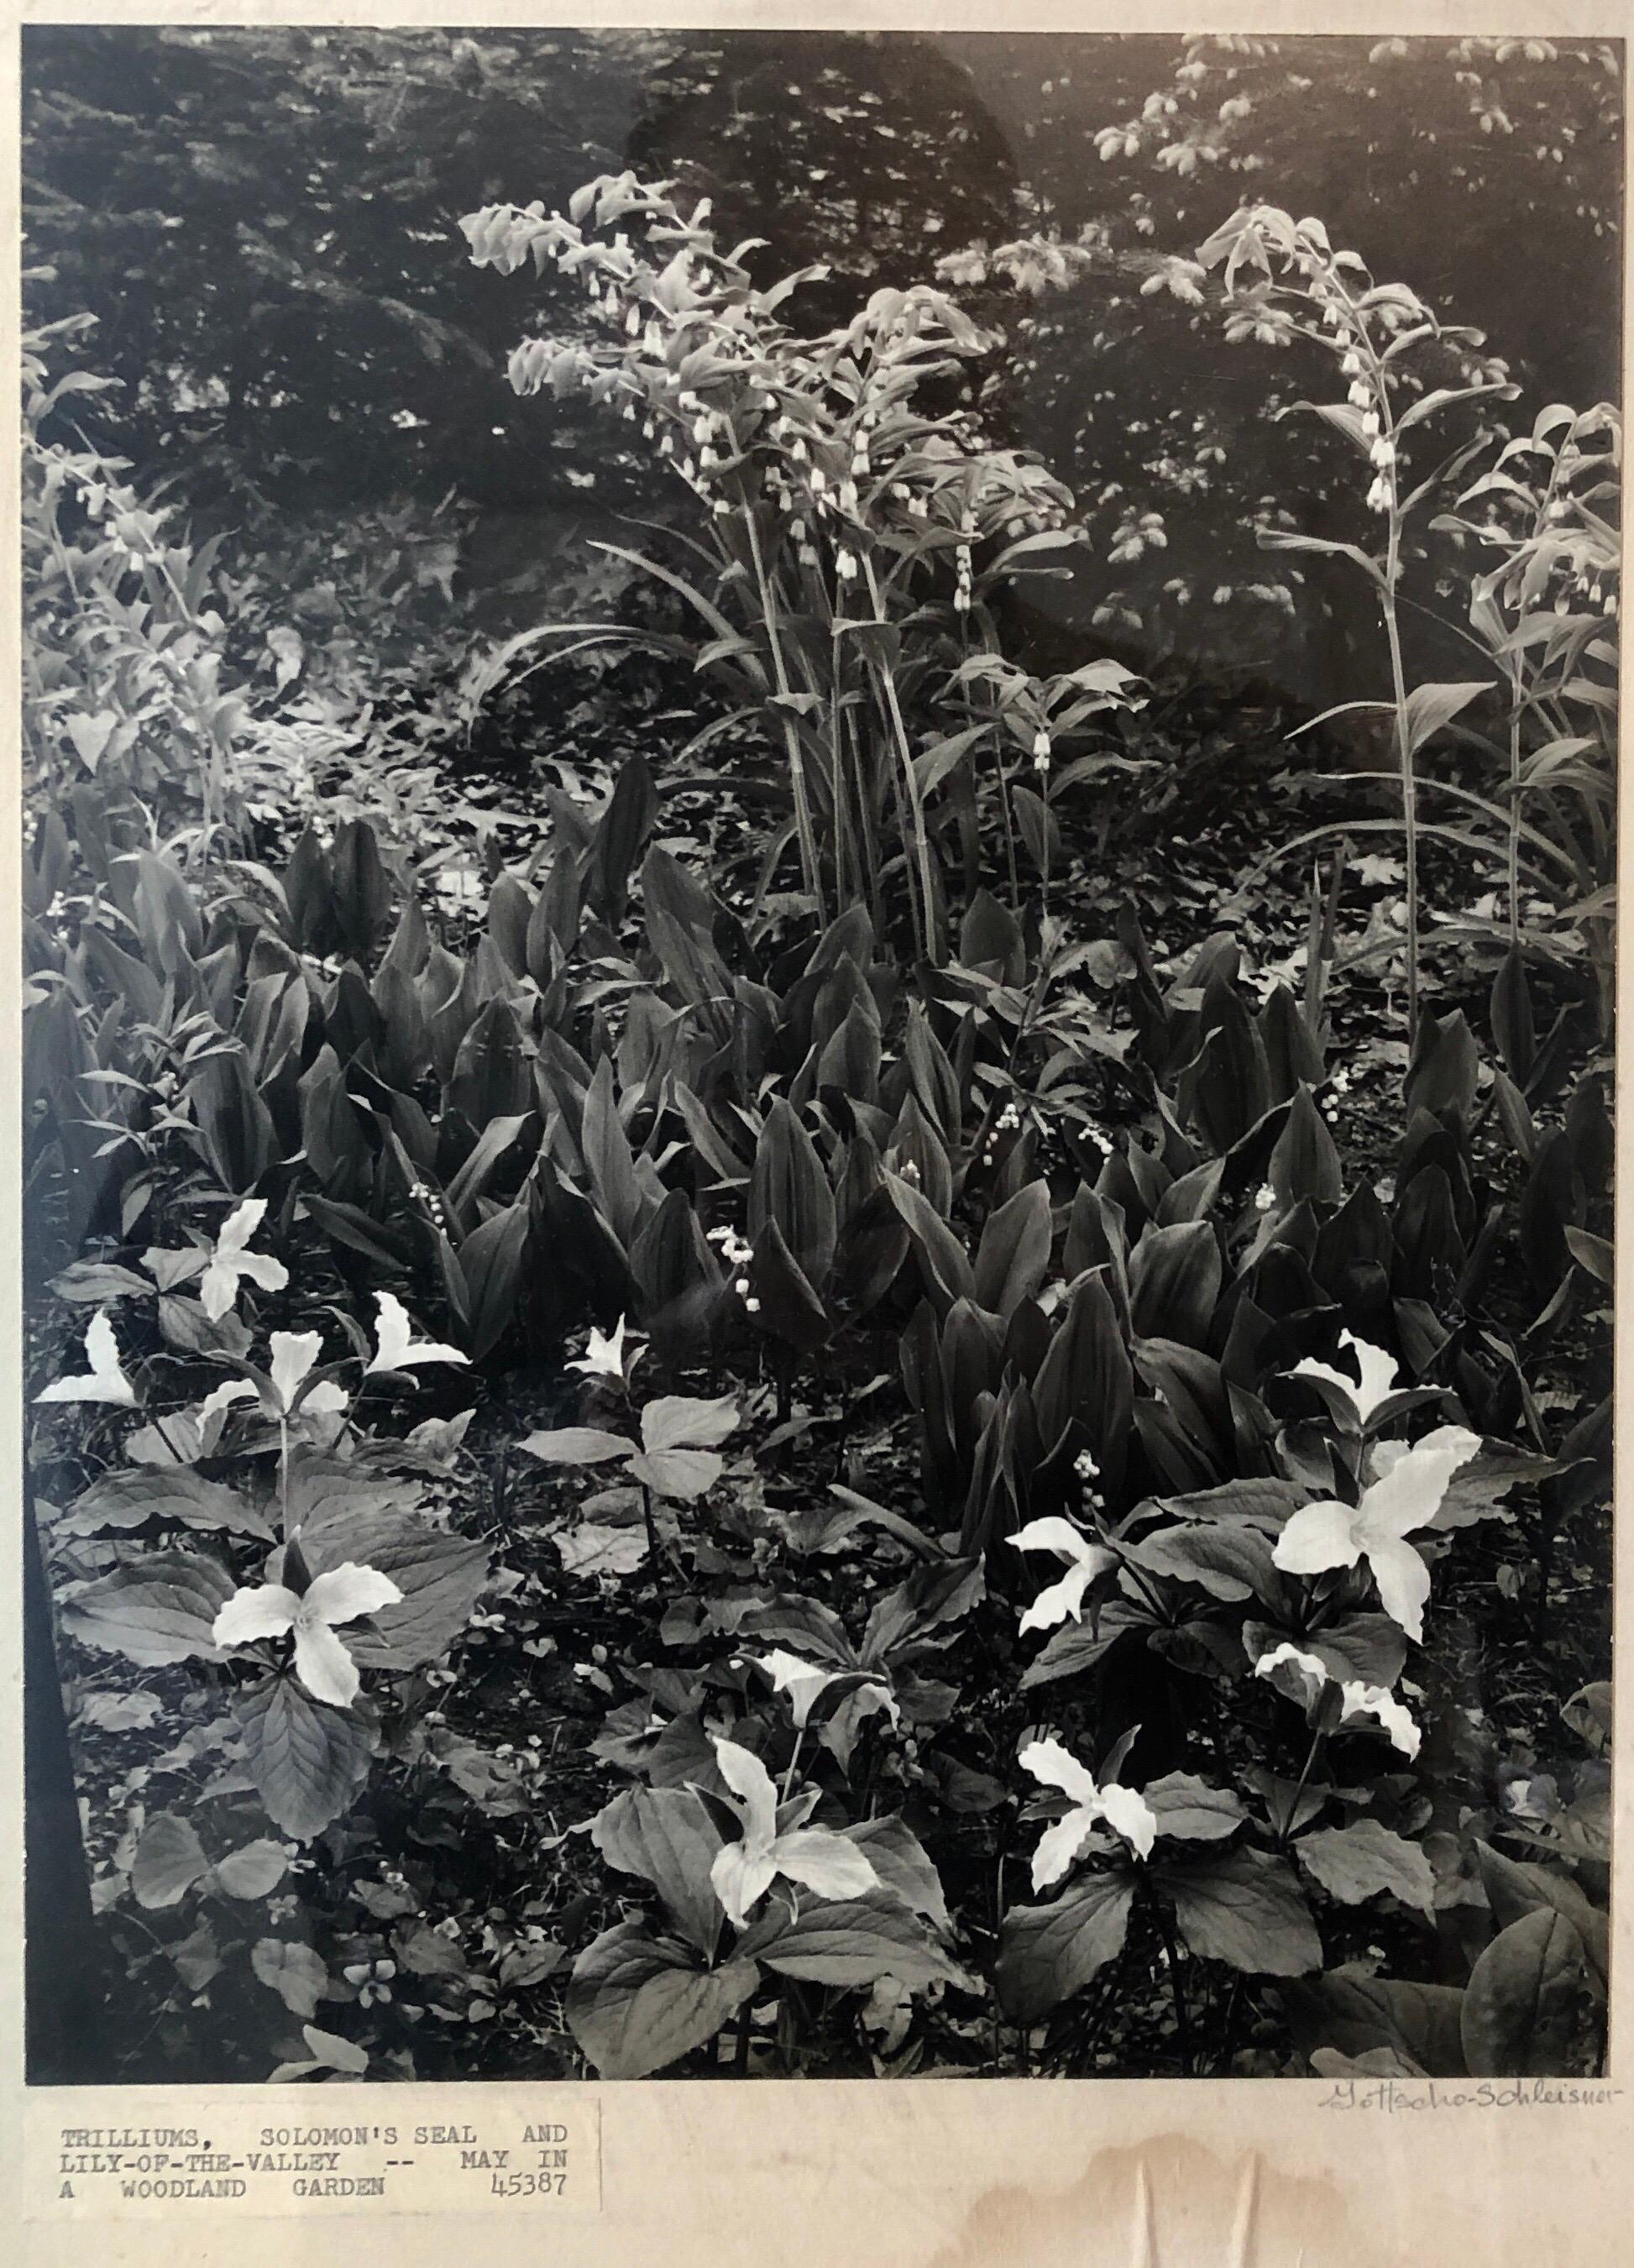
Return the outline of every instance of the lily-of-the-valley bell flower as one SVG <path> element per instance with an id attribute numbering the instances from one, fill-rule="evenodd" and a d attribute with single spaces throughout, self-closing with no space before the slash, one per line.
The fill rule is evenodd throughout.
<path id="1" fill-rule="evenodd" d="M 1437 1427 L 1417 1445 L 1381 1444 L 1374 1454 L 1379 1477 L 1364 1489 L 1357 1506 L 1329 1500 L 1307 1505 L 1292 1514 L 1273 1548 L 1273 1563 L 1284 1572 L 1312 1576 L 1366 1562 L 1385 1610 L 1416 1642 L 1422 1638 L 1423 1610 L 1431 1589 L 1430 1572 L 1419 1551 L 1405 1538 L 1435 1519 L 1454 1475 L 1481 1450 L 1480 1437 L 1460 1425 Z"/>
<path id="2" fill-rule="evenodd" d="M 279 1583 L 242 1587 L 221 1607 L 211 1629 L 215 1645 L 227 1649 L 263 1639 L 293 1636 L 296 1675 L 314 1699 L 339 1707 L 349 1707 L 356 1698 L 362 1681 L 355 1660 L 335 1632 L 337 1627 L 401 1602 L 402 1594 L 394 1580 L 378 1569 L 350 1562 L 313 1577 L 303 1593 Z"/>
<path id="3" fill-rule="evenodd" d="M 1108 1547 L 1092 1542 L 1062 1515 L 1048 1515 L 1027 1523 L 1009 1538 L 1013 1546 L 1025 1550 L 1048 1550 L 1066 1565 L 1067 1573 L 1039 1593 L 1020 1620 L 1019 1631 L 1049 1629 L 1069 1618 L 1081 1622 L 1084 1595 L 1098 1576 L 1115 1564 L 1115 1556 Z"/>
<path id="4" fill-rule="evenodd" d="M 713 1742 L 718 1766 L 743 1826 L 741 1840 L 723 1846 L 711 1866 L 710 1882 L 732 1926 L 742 1929 L 754 1907 L 780 1875 L 828 1899 L 846 1900 L 863 1896 L 878 1884 L 878 1875 L 863 1849 L 835 1830 L 806 1826 L 802 1822 L 819 1798 L 814 1789 L 784 1808 L 786 1822 L 780 1828 L 777 1789 L 759 1757 L 734 1742 L 716 1735 Z"/>
<path id="5" fill-rule="evenodd" d="M 1307 1707 L 1319 1698 L 1329 1683 L 1339 1683 L 1343 1722 L 1350 1723 L 1361 1717 L 1373 1717 L 1396 1749 L 1410 1760 L 1418 1755 L 1423 1734 L 1407 1707 L 1387 1687 L 1362 1681 L 1334 1681 L 1326 1665 L 1319 1657 L 1286 1641 L 1257 1659 L 1255 1675 L 1270 1680 L 1280 1667 L 1289 1666 L 1303 1688 L 1300 1697 Z"/>
<path id="6" fill-rule="evenodd" d="M 1056 1740 L 1047 1739 L 1032 1742 L 1019 1752 L 1019 1765 L 1036 1780 L 1067 1795 L 1074 1808 L 1045 1830 L 1032 1861 L 1032 1887 L 1036 1893 L 1061 1881 L 1092 1832 L 1103 1822 L 1122 1837 L 1143 1859 L 1149 1856 L 1159 1829 L 1156 1815 L 1142 1793 L 1114 1784 L 1100 1786 L 1089 1771 Z"/>

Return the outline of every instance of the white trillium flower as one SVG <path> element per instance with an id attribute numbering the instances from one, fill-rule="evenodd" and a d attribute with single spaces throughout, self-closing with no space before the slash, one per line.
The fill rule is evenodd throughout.
<path id="1" fill-rule="evenodd" d="M 1345 1721 L 1361 1715 L 1371 1715 L 1376 1719 L 1395 1747 L 1410 1760 L 1418 1755 L 1423 1734 L 1406 1706 L 1387 1688 L 1347 1680 L 1341 1687 Z"/>
<path id="2" fill-rule="evenodd" d="M 1019 1631 L 1049 1629 L 1069 1618 L 1081 1622 L 1084 1595 L 1097 1576 L 1115 1564 L 1115 1555 L 1105 1546 L 1091 1543 L 1063 1516 L 1054 1515 L 1034 1520 L 1014 1533 L 1009 1541 L 1022 1550 L 1051 1550 L 1069 1571 L 1057 1581 L 1041 1591 L 1021 1618 Z"/>
<path id="3" fill-rule="evenodd" d="M 734 1928 L 743 1928 L 749 1912 L 778 1876 L 806 1886 L 821 1897 L 843 1900 L 863 1896 L 878 1884 L 878 1875 L 865 1852 L 848 1838 L 830 1830 L 796 1825 L 778 1830 L 777 1790 L 761 1759 L 739 1745 L 717 1735 L 713 1742 L 720 1771 L 732 1794 L 744 1831 L 740 1841 L 722 1847 L 710 1870 L 711 1884 Z"/>
<path id="4" fill-rule="evenodd" d="M 806 1727 L 811 1711 L 825 1690 L 838 1679 L 856 1677 L 863 1673 L 844 1668 L 825 1668 L 784 1649 L 779 1648 L 755 1658 L 758 1665 L 769 1675 L 777 1691 L 789 1694 L 794 1726 L 800 1731 Z M 894 1722 L 900 1719 L 900 1711 L 884 1680 L 869 1677 L 862 1690 L 875 1690 L 882 1696 Z"/>
<path id="5" fill-rule="evenodd" d="M 1407 1708 L 1387 1687 L 1358 1681 L 1333 1681 L 1326 1664 L 1320 1658 L 1285 1641 L 1255 1661 L 1255 1675 L 1269 1679 L 1280 1665 L 1290 1664 L 1300 1675 L 1305 1686 L 1304 1701 L 1307 1706 L 1318 1700 L 1329 1682 L 1340 1683 L 1343 1720 L 1349 1723 L 1359 1716 L 1373 1716 L 1396 1748 L 1410 1759 L 1417 1756 L 1423 1734 Z"/>
<path id="6" fill-rule="evenodd" d="M 1365 1429 L 1391 1395 L 1406 1389 L 1393 1359 L 1382 1350 L 1358 1339 L 1347 1329 L 1340 1334 L 1340 1345 L 1351 1349 L 1358 1365 L 1359 1382 L 1335 1366 L 1307 1357 L 1296 1365 L 1291 1375 L 1319 1378 L 1338 1388 L 1351 1401 L 1358 1429 Z"/>
<path id="7" fill-rule="evenodd" d="M 605 1336 L 594 1325 L 591 1327 L 585 1356 L 567 1362 L 566 1367 L 590 1376 L 601 1376 L 622 1380 L 626 1365 L 625 1344 L 628 1327 L 627 1317 L 622 1314 L 613 1334 Z M 636 1359 L 638 1350 L 633 1350 L 629 1358 L 631 1363 Z"/>
<path id="8" fill-rule="evenodd" d="M 273 1583 L 242 1588 L 225 1602 L 215 1618 L 211 1635 L 217 1646 L 227 1647 L 292 1634 L 296 1674 L 313 1697 L 338 1707 L 349 1707 L 356 1698 L 362 1681 L 356 1664 L 335 1628 L 400 1602 L 402 1594 L 394 1581 L 379 1570 L 350 1562 L 313 1578 L 303 1594 Z"/>
<path id="9" fill-rule="evenodd" d="M 322 1336 L 316 1331 L 298 1334 L 278 1331 L 269 1337 L 271 1400 L 261 1397 L 269 1415 L 279 1419 L 289 1416 L 322 1351 Z M 336 1414 L 347 1408 L 347 1397 L 335 1381 L 325 1381 L 313 1387 L 300 1403 L 303 1416 Z"/>
<path id="10" fill-rule="evenodd" d="M 106 1310 L 99 1309 L 92 1318 L 85 1334 L 85 1347 L 90 1367 L 86 1373 L 56 1379 L 35 1396 L 37 1403 L 101 1403 L 133 1407 L 137 1400 L 135 1388 L 123 1372 L 112 1322 Z"/>
<path id="11" fill-rule="evenodd" d="M 401 1303 L 391 1293 L 377 1292 L 376 1351 L 366 1366 L 365 1375 L 385 1373 L 403 1373 L 413 1367 L 431 1364 L 467 1365 L 469 1357 L 451 1346 L 438 1343 L 414 1340 L 412 1322 Z"/>
<path id="12" fill-rule="evenodd" d="M 1158 1830 L 1157 1818 L 1145 1797 L 1137 1791 L 1112 1784 L 1101 1788 L 1087 1770 L 1058 1741 L 1049 1739 L 1033 1742 L 1021 1750 L 1019 1759 L 1021 1767 L 1041 1784 L 1059 1790 L 1071 1800 L 1074 1808 L 1044 1831 L 1033 1858 L 1032 1885 L 1035 1894 L 1062 1880 L 1090 1834 L 1102 1822 L 1123 1837 L 1143 1859 L 1149 1855 Z"/>
<path id="13" fill-rule="evenodd" d="M 1304 1506 L 1291 1516 L 1273 1549 L 1273 1563 L 1284 1572 L 1309 1576 L 1356 1565 L 1365 1557 L 1385 1611 L 1416 1641 L 1421 1639 L 1423 1610 L 1432 1586 L 1429 1570 L 1417 1550 L 1405 1540 L 1409 1532 L 1434 1520 L 1454 1472 L 1481 1451 L 1481 1438 L 1462 1426 L 1439 1426 L 1417 1444 L 1391 1458 L 1380 1476 L 1365 1489 L 1358 1506 L 1326 1500 Z"/>
<path id="14" fill-rule="evenodd" d="M 224 1223 L 203 1273 L 199 1297 L 208 1316 L 218 1321 L 235 1306 L 241 1280 L 247 1278 L 267 1291 L 280 1291 L 289 1284 L 288 1271 L 282 1263 L 269 1256 L 252 1254 L 245 1248 L 260 1228 L 269 1207 L 265 1199 L 250 1199 L 238 1206 Z"/>

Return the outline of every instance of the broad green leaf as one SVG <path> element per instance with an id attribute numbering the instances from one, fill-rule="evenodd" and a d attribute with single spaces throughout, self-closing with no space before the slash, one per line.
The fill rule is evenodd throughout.
<path id="1" fill-rule="evenodd" d="M 601 1933 L 578 1960 L 565 1997 L 566 2019 L 580 2047 L 601 2079 L 639 2079 L 670 2066 L 714 2036 L 756 1988 L 760 1974 L 752 1961 L 732 1959 L 716 1970 L 702 1967 L 694 1953 L 670 1940 L 652 1938 L 639 1921 L 625 1921 Z"/>
<path id="2" fill-rule="evenodd" d="M 575 1426 L 537 1432 L 525 1438 L 520 1445 L 524 1451 L 545 1462 L 562 1465 L 594 1464 L 619 1455 L 629 1455 L 634 1445 L 627 1438 L 601 1429 L 585 1426 Z"/>
<path id="3" fill-rule="evenodd" d="M 240 1696 L 237 1705 L 243 1727 L 245 1764 L 272 1822 L 298 1841 L 309 1842 L 320 1833 L 353 1802 L 368 1774 L 372 1753 L 370 1731 L 356 1715 L 313 1701 L 290 1675 L 276 1676 Z"/>
<path id="4" fill-rule="evenodd" d="M 1603 1996 L 1586 1955 L 1583 1940 L 1571 1920 L 1551 1905 L 1528 1912 L 1500 1931 L 1480 1955 L 1471 1974 L 1461 2012 L 1461 2032 L 1467 2066 L 1475 2076 L 1549 2076 L 1586 2073 L 1598 2067 Z"/>
<path id="5" fill-rule="evenodd" d="M 1240 1801 L 1231 1790 L 1212 1787 L 1194 1775 L 1175 1771 L 1148 1784 L 1141 1792 L 1157 1817 L 1159 1836 L 1203 1841 L 1224 1840 L 1248 1817 Z"/>
<path id="6" fill-rule="evenodd" d="M 284 1876 L 289 1864 L 283 1845 L 269 1838 L 261 1838 L 240 1847 L 218 1861 L 211 1872 L 210 1886 L 236 1899 L 252 1903 L 269 1895 Z"/>
<path id="7" fill-rule="evenodd" d="M 1414 754 L 1474 700 L 1494 690 L 1488 681 L 1418 684 L 1408 695 L 1406 708 L 1410 748 Z"/>
<path id="8" fill-rule="evenodd" d="M 64 1600 L 61 1610 L 63 1625 L 78 1642 L 127 1657 L 144 1667 L 163 1666 L 195 1657 L 220 1660 L 212 1633 L 216 1616 L 238 1587 L 221 1564 L 202 1555 L 157 1550 L 92 1582 Z"/>
<path id="9" fill-rule="evenodd" d="M 1344 1827 L 1323 1828 L 1300 1837 L 1293 1846 L 1299 1862 L 1320 1886 L 1343 1904 L 1358 1904 L 1372 1896 L 1387 1893 L 1429 1916 L 1434 1910 L 1434 1875 L 1423 1849 L 1372 1819 L 1361 1818 Z"/>
<path id="10" fill-rule="evenodd" d="M 920 1920 L 891 1896 L 877 1892 L 866 1898 L 822 1902 L 803 1899 L 797 1913 L 776 1896 L 739 1944 L 739 1953 L 791 1978 L 852 1990 L 889 1975 L 913 1990 L 939 1980 L 959 1984 L 963 1977 Z"/>
<path id="11" fill-rule="evenodd" d="M 1296 1977 L 1321 1967 L 1321 1942 L 1295 1875 L 1284 1861 L 1246 1847 L 1193 1867 L 1157 1869 L 1160 1889 L 1173 1903 L 1181 1934 L 1194 1955 L 1220 1961 L 1247 1974 Z"/>
<path id="12" fill-rule="evenodd" d="M 91 1535 L 107 1529 L 134 1528 L 152 1519 L 203 1530 L 225 1530 L 273 1542 L 276 1531 L 264 1516 L 234 1491 L 184 1466 L 128 1471 L 112 1470 L 77 1498 L 61 1523 L 65 1533 Z"/>
<path id="13" fill-rule="evenodd" d="M 132 1863 L 131 1887 L 137 1904 L 150 1911 L 177 1905 L 188 1889 L 205 1876 L 210 1867 L 193 1825 L 173 1813 L 160 1813 L 147 1822 L 138 1841 Z"/>
<path id="14" fill-rule="evenodd" d="M 685 1396 L 660 1396 L 647 1403 L 641 1412 L 642 1445 L 650 1454 L 676 1448 L 715 1448 L 726 1440 L 739 1425 L 737 1397 L 729 1394 L 713 1401 Z"/>
<path id="15" fill-rule="evenodd" d="M 610 1867 L 637 1876 L 657 1889 L 675 1925 L 706 1959 L 712 1957 L 722 1925 L 723 1911 L 710 1880 L 710 1870 L 722 1845 L 723 1837 L 707 1804 L 689 1789 L 636 1787 L 618 1796 L 595 1816 L 592 1839 Z"/>
<path id="16" fill-rule="evenodd" d="M 1000 2003 L 1012 2021 L 1029 2026 L 1084 1986 L 1123 1948 L 1135 1886 L 1125 1874 L 1085 1875 L 1071 1891 L 1046 1906 L 1014 1906 L 1005 1914 L 996 1975 Z"/>
<path id="17" fill-rule="evenodd" d="M 251 1949 L 251 1964 L 258 1979 L 278 1995 L 296 2016 L 310 2020 L 314 2014 L 328 1983 L 328 1971 L 321 1957 L 306 1944 L 266 1936 Z"/>

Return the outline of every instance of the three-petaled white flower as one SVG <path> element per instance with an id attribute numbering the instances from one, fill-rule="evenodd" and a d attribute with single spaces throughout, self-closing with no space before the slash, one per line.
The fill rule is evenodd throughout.
<path id="1" fill-rule="evenodd" d="M 877 1885 L 878 1876 L 863 1850 L 837 1832 L 801 1823 L 819 1798 L 812 1790 L 784 1808 L 786 1822 L 780 1828 L 777 1790 L 764 1766 L 754 1754 L 718 1735 L 713 1741 L 720 1774 L 732 1792 L 743 1828 L 742 1839 L 720 1849 L 710 1868 L 710 1882 L 727 1916 L 736 1928 L 743 1928 L 750 1911 L 779 1875 L 805 1886 L 822 1897 L 843 1900 L 862 1896 Z"/>
<path id="2" fill-rule="evenodd" d="M 295 1672 L 313 1698 L 343 1708 L 352 1705 L 362 1682 L 356 1664 L 335 1628 L 400 1602 L 403 1594 L 393 1580 L 377 1569 L 350 1562 L 314 1577 L 300 1594 L 280 1583 L 242 1587 L 219 1609 L 211 1630 L 216 1645 L 226 1648 L 261 1639 L 293 1635 Z"/>
<path id="3" fill-rule="evenodd" d="M 602 1376 L 622 1380 L 625 1373 L 627 1360 L 625 1344 L 628 1324 L 626 1316 L 622 1314 L 612 1335 L 605 1336 L 592 1324 L 585 1356 L 569 1362 L 565 1366 L 591 1376 Z M 630 1367 L 638 1358 L 641 1349 L 635 1346 L 627 1358 Z"/>
<path id="4" fill-rule="evenodd" d="M 1039 1517 L 1016 1531 L 1009 1541 L 1023 1550 L 1050 1550 L 1069 1570 L 1059 1580 L 1041 1590 L 1020 1619 L 1019 1631 L 1048 1629 L 1068 1619 L 1081 1620 L 1084 1594 L 1097 1576 L 1115 1564 L 1115 1555 L 1103 1545 L 1092 1543 L 1062 1515 Z"/>
<path id="5" fill-rule="evenodd" d="M 84 1344 L 90 1367 L 86 1373 L 56 1379 L 35 1396 L 37 1403 L 98 1402 L 133 1407 L 136 1400 L 136 1389 L 123 1372 L 113 1326 L 106 1309 L 98 1309 L 87 1329 Z"/>
<path id="6" fill-rule="evenodd" d="M 1054 1738 L 1031 1742 L 1019 1754 L 1020 1767 L 1043 1785 L 1059 1790 L 1071 1799 L 1074 1808 L 1045 1831 L 1033 1857 L 1032 1884 L 1035 1893 L 1061 1881 L 1090 1834 L 1102 1821 L 1127 1840 L 1143 1859 L 1149 1855 L 1158 1830 L 1157 1816 L 1141 1793 L 1113 1784 L 1100 1787 L 1090 1771 Z"/>
<path id="7" fill-rule="evenodd" d="M 1464 1427 L 1451 1425 L 1438 1427 L 1413 1447 L 1382 1443 L 1374 1454 L 1380 1476 L 1364 1490 L 1357 1506 L 1325 1500 L 1304 1506 L 1291 1515 L 1273 1550 L 1273 1563 L 1285 1572 L 1308 1576 L 1356 1565 L 1365 1557 L 1385 1611 L 1416 1641 L 1421 1639 L 1423 1610 L 1432 1586 L 1429 1567 L 1406 1535 L 1434 1520 L 1454 1474 L 1481 1450 L 1480 1438 Z"/>
<path id="8" fill-rule="evenodd" d="M 298 1403 L 303 1417 L 335 1414 L 346 1410 L 349 1399 L 335 1381 L 323 1379 L 307 1388 L 305 1383 L 322 1351 L 322 1335 L 315 1331 L 305 1333 L 276 1332 L 269 1336 L 270 1376 L 257 1373 L 257 1384 L 264 1410 L 276 1420 L 290 1417 Z"/>
<path id="9" fill-rule="evenodd" d="M 411 1368 L 430 1364 L 467 1365 L 470 1358 L 450 1345 L 414 1339 L 412 1322 L 402 1304 L 390 1292 L 377 1292 L 377 1348 L 366 1366 L 365 1374 L 405 1373 Z"/>
<path id="10" fill-rule="evenodd" d="M 1405 1389 L 1392 1358 L 1383 1351 L 1358 1339 L 1347 1329 L 1340 1334 L 1340 1344 L 1350 1349 L 1357 1359 L 1360 1382 L 1330 1365 L 1307 1357 L 1296 1365 L 1291 1375 L 1318 1378 L 1339 1389 L 1350 1401 L 1358 1430 L 1365 1428 L 1384 1403 L 1394 1394 Z"/>
<path id="11" fill-rule="evenodd" d="M 288 1285 L 288 1271 L 282 1263 L 269 1256 L 250 1253 L 246 1248 L 261 1226 L 268 1209 L 267 1199 L 250 1199 L 239 1205 L 224 1223 L 203 1271 L 200 1292 L 201 1303 L 208 1315 L 218 1321 L 234 1307 L 241 1280 L 247 1278 L 265 1290 L 278 1291 Z"/>
<path id="12" fill-rule="evenodd" d="M 1361 1716 L 1373 1716 L 1395 1748 L 1410 1759 L 1417 1756 L 1422 1742 L 1422 1732 L 1407 1708 L 1387 1687 L 1359 1681 L 1334 1681 L 1321 1659 L 1285 1641 L 1255 1661 L 1255 1675 L 1270 1679 L 1280 1665 L 1287 1664 L 1299 1675 L 1303 1689 L 1301 1697 L 1306 1706 L 1318 1700 L 1329 1682 L 1339 1683 L 1342 1704 L 1342 1720 L 1348 1723 Z"/>
<path id="13" fill-rule="evenodd" d="M 901 1720 L 898 1705 L 883 1679 L 866 1676 L 865 1673 L 836 1668 L 825 1668 L 780 1647 L 757 1658 L 758 1664 L 770 1677 L 776 1690 L 789 1694 L 793 1722 L 798 1730 L 805 1730 L 811 1711 L 824 1691 L 839 1679 L 863 1680 L 858 1690 L 878 1694 L 894 1721 Z"/>

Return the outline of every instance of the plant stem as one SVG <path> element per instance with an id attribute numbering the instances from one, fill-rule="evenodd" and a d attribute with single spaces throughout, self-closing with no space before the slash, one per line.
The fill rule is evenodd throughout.
<path id="1" fill-rule="evenodd" d="M 744 2000 L 737 2014 L 732 2068 L 734 2076 L 747 2075 L 752 2011 L 750 1996 Z"/>
<path id="2" fill-rule="evenodd" d="M 1396 715 L 1397 747 L 1403 809 L 1407 909 L 1407 998 L 1410 1058 L 1416 1045 L 1418 1024 L 1419 906 L 1417 868 L 1417 819 L 1413 754 L 1398 614 L 1396 587 L 1400 571 L 1401 516 L 1392 496 L 1385 587 L 1380 600 L 1389 649 Z"/>
<path id="3" fill-rule="evenodd" d="M 645 1525 L 650 1557 L 656 1570 L 660 1557 L 659 1545 L 656 1529 L 650 1486 L 644 1482 L 641 1484 L 643 1510 Z"/>
<path id="4" fill-rule="evenodd" d="M 1177 2051 L 1182 2075 L 1189 2075 L 1192 2069 L 1192 2049 L 1189 2019 L 1180 1971 L 1178 1947 L 1168 1910 L 1154 1894 L 1152 1903 L 1168 1966 L 1175 2017 Z"/>

